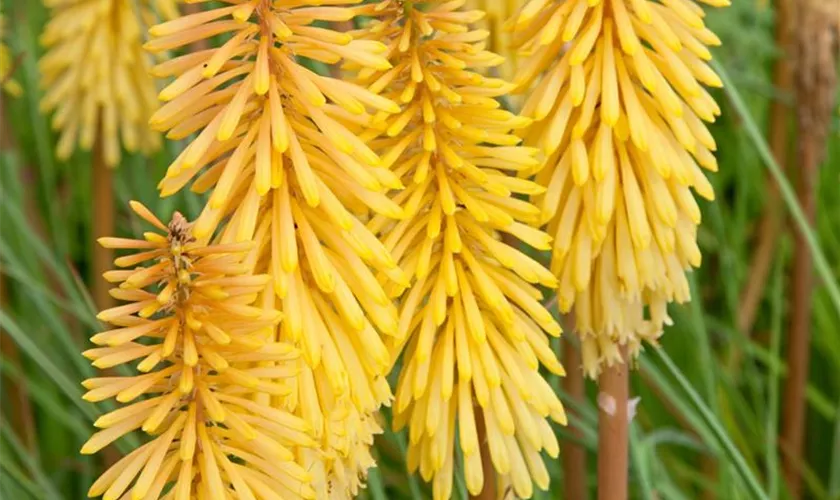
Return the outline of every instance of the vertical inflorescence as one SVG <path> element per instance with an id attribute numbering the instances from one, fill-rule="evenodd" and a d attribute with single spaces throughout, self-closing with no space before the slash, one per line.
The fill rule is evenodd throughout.
<path id="1" fill-rule="evenodd" d="M 583 348 L 584 368 L 591 377 L 597 375 L 602 364 L 621 362 L 618 345 L 626 345 L 635 356 L 643 341 L 654 342 L 668 322 L 667 303 L 690 300 L 686 271 L 701 264 L 701 255 L 695 239 L 701 213 L 691 190 L 711 201 L 715 195 L 701 168 L 716 171 L 715 143 L 704 122 L 712 122 L 721 111 L 703 85 L 718 87 L 722 83 L 706 62 L 712 58 L 707 46 L 720 44 L 716 36 L 704 26 L 704 12 L 697 2 L 724 7 L 730 0 L 530 0 L 511 21 L 515 42 L 523 56 L 516 80 L 520 91 L 531 89 L 522 113 L 535 121 L 525 135 L 527 144 L 541 148 L 547 156 L 547 165 L 537 175 L 537 182 L 547 190 L 535 199 L 554 239 L 551 269 L 559 277 L 558 300 L 561 311 L 574 310 Z"/>
<path id="2" fill-rule="evenodd" d="M 91 337 L 96 347 L 83 353 L 97 368 L 108 369 L 136 362 L 137 375 L 108 376 L 84 381 L 86 401 L 95 402 L 113 398 L 123 406 L 99 418 L 94 425 L 101 429 L 82 447 L 82 454 L 94 453 L 130 432 L 142 430 L 152 438 L 108 469 L 90 488 L 90 496 L 102 496 L 107 500 L 125 498 L 136 500 L 161 498 L 168 491 L 173 500 L 245 498 L 314 498 L 310 473 L 296 462 L 295 453 L 299 448 L 316 446 L 308 423 L 286 411 L 271 407 L 268 396 L 281 397 L 294 390 L 290 383 L 299 370 L 298 352 L 292 345 L 274 342 L 274 330 L 281 316 L 274 308 L 274 296 L 268 275 L 248 275 L 245 262 L 253 251 L 251 243 L 204 245 L 192 236 L 192 226 L 177 212 L 167 227 L 139 203 L 131 203 L 136 213 L 163 233 L 147 232 L 142 240 L 102 238 L 99 243 L 112 249 L 128 249 L 133 252 L 115 260 L 116 266 L 127 269 L 108 272 L 105 278 L 120 285 L 111 291 L 113 297 L 127 303 L 101 312 L 97 318 L 115 327 Z"/>
<path id="3" fill-rule="evenodd" d="M 512 88 L 502 80 L 481 75 L 478 70 L 500 64 L 501 57 L 483 49 L 488 32 L 469 28 L 484 15 L 481 11 L 459 11 L 463 2 L 385 0 L 367 7 L 374 20 L 364 31 L 367 38 L 387 41 L 392 69 L 360 71 L 359 79 L 372 90 L 401 104 L 400 114 L 377 116 L 365 137 L 389 169 L 408 187 L 391 198 L 404 209 L 405 219 L 395 222 L 378 215 L 368 222 L 403 269 L 413 277 L 412 289 L 399 298 L 400 318 L 391 351 L 404 354 L 395 403 L 395 427 L 409 426 L 408 466 L 432 482 L 435 499 L 450 498 L 458 444 L 463 455 L 467 489 L 476 495 L 492 477 L 483 477 L 476 419 L 482 419 L 495 471 L 511 481 L 519 497 L 531 497 L 532 481 L 545 490 L 549 478 L 540 455 L 542 450 L 556 458 L 559 446 L 546 416 L 565 424 L 564 408 L 538 370 L 541 363 L 554 373 L 563 373 L 544 332 L 558 337 L 561 328 L 541 303 L 540 286 L 556 287 L 556 279 L 546 268 L 500 238 L 502 233 L 541 249 L 550 249 L 550 237 L 533 227 L 538 221 L 539 209 L 513 195 L 538 194 L 542 188 L 509 172 L 537 168 L 536 149 L 517 146 L 520 140 L 510 132 L 531 122 L 502 109 L 497 99 Z"/>
<path id="4" fill-rule="evenodd" d="M 392 363 L 384 339 L 397 334 L 398 312 L 382 285 L 398 294 L 409 282 L 376 236 L 359 220 L 371 211 L 393 219 L 402 217 L 402 209 L 383 193 L 402 188 L 399 178 L 381 164 L 379 157 L 355 134 L 355 129 L 369 127 L 374 113 L 399 112 L 396 104 L 356 85 L 313 71 L 314 66 L 345 62 L 384 71 L 389 68 L 384 45 L 375 41 L 359 40 L 313 22 L 345 22 L 355 17 L 354 0 L 301 1 L 225 0 L 224 5 L 153 27 L 147 49 L 153 52 L 169 51 L 218 34 L 226 36 L 222 46 L 177 57 L 152 69 L 156 77 L 176 77 L 158 96 L 166 103 L 152 116 L 151 124 L 175 140 L 197 135 L 170 167 L 160 186 L 164 195 L 172 194 L 194 179 L 192 191 L 210 192 L 209 201 L 195 224 L 194 235 L 201 241 L 216 233 L 222 243 L 255 241 L 255 252 L 247 264 L 251 273 L 268 273 L 285 319 L 276 338 L 299 346 L 306 361 L 292 395 L 272 399 L 273 405 L 288 408 L 312 424 L 322 450 L 300 450 L 299 461 L 311 473 L 318 498 L 355 495 L 373 459 L 368 452 L 375 433 L 381 432 L 373 413 L 392 396 L 384 376 Z"/>
<path id="5" fill-rule="evenodd" d="M 74 151 L 77 144 L 84 150 L 91 150 L 98 138 L 101 142 L 104 160 L 108 166 L 118 165 L 121 155 L 121 144 L 127 151 L 149 153 L 159 148 L 160 136 L 148 128 L 148 120 L 156 106 L 154 81 L 148 73 L 152 62 L 142 49 L 146 25 L 156 22 L 157 14 L 170 15 L 176 13 L 173 0 L 45 0 L 45 5 L 51 9 L 51 17 L 41 36 L 41 43 L 48 49 L 40 62 L 41 82 L 45 92 L 41 105 L 43 112 L 54 112 L 52 125 L 60 134 L 56 156 L 66 160 Z"/>

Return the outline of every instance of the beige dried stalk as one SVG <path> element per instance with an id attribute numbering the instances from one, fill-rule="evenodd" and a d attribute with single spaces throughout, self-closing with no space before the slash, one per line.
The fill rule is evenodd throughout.
<path id="1" fill-rule="evenodd" d="M 799 0 L 798 4 L 794 45 L 795 57 L 794 85 L 796 100 L 798 173 L 797 186 L 800 203 L 809 223 L 814 225 L 816 214 L 816 183 L 819 166 L 825 156 L 827 135 L 836 97 L 840 4 L 821 0 Z M 791 275 L 793 301 L 788 335 L 787 362 L 789 370 L 785 386 L 781 443 L 783 454 L 783 469 L 791 497 L 795 499 L 801 498 L 801 469 L 806 417 L 805 389 L 809 370 L 813 276 L 811 255 L 804 235 L 797 231 L 795 235 L 794 261 Z"/>

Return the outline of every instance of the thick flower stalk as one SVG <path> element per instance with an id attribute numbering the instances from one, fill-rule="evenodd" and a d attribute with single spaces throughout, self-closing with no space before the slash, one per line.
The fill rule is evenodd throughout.
<path id="1" fill-rule="evenodd" d="M 169 16 L 176 12 L 173 0 L 45 0 L 44 4 L 51 9 L 51 17 L 41 36 L 41 43 L 48 49 L 40 61 L 41 83 L 45 93 L 40 105 L 43 112 L 54 112 L 51 126 L 60 132 L 56 155 L 61 159 L 69 159 L 78 144 L 84 150 L 91 150 L 97 140 L 101 141 L 104 161 L 109 166 L 118 165 L 121 155 L 121 145 L 129 152 L 139 151 L 148 154 L 160 146 L 159 134 L 148 129 L 148 121 L 156 106 L 154 81 L 148 73 L 152 62 L 142 49 L 145 27 L 157 18 L 156 11 Z M 136 12 L 135 5 L 142 11 Z"/>
<path id="2" fill-rule="evenodd" d="M 359 220 L 371 211 L 399 219 L 403 211 L 383 193 L 402 186 L 398 177 L 382 166 L 379 158 L 352 130 L 369 125 L 375 112 L 398 112 L 398 105 L 354 84 L 316 73 L 300 59 L 331 65 L 342 61 L 383 70 L 390 67 L 381 44 L 312 24 L 315 20 L 336 23 L 354 18 L 353 0 L 283 2 L 266 0 L 227 0 L 224 6 L 189 15 L 151 28 L 153 38 L 145 47 L 154 53 L 175 49 L 220 34 L 228 37 L 220 47 L 188 54 L 160 64 L 152 70 L 157 77 L 176 77 L 158 96 L 166 102 L 151 119 L 154 128 L 167 131 L 171 140 L 197 135 L 170 167 L 160 186 L 163 195 L 172 194 L 193 180 L 192 190 L 211 193 L 207 204 L 195 224 L 194 235 L 202 241 L 218 233 L 223 244 L 255 240 L 256 252 L 249 272 L 270 274 L 284 320 L 277 337 L 299 346 L 307 363 L 291 396 L 275 399 L 273 404 L 289 408 L 312 424 L 323 448 L 317 453 L 302 453 L 302 464 L 312 472 L 318 497 L 355 495 L 372 460 L 368 449 L 379 429 L 371 414 L 392 397 L 384 376 L 392 363 L 384 338 L 397 334 L 398 312 L 378 280 L 379 275 L 399 292 L 409 283 L 376 236 Z"/>
<path id="3" fill-rule="evenodd" d="M 467 489 L 476 495 L 492 477 L 483 477 L 476 418 L 483 419 L 494 469 L 511 482 L 518 497 L 531 497 L 534 483 L 546 490 L 549 477 L 540 455 L 542 450 L 556 458 L 559 446 L 546 416 L 565 424 L 564 408 L 538 370 L 541 363 L 554 373 L 564 374 L 544 332 L 558 337 L 561 328 L 540 302 L 542 295 L 537 285 L 555 287 L 557 279 L 540 264 L 500 238 L 503 232 L 541 249 L 550 249 L 550 237 L 530 225 L 538 222 L 539 209 L 513 195 L 538 193 L 543 189 L 508 172 L 535 168 L 537 149 L 521 147 L 511 131 L 530 122 L 500 108 L 496 98 L 510 90 L 510 84 L 476 71 L 499 64 L 502 58 L 483 49 L 487 32 L 468 27 L 482 18 L 482 11 L 459 11 L 462 2 L 407 2 L 388 0 L 369 6 L 370 14 L 377 15 L 366 36 L 388 41 L 392 70 L 362 72 L 360 78 L 374 90 L 402 104 L 401 114 L 379 117 L 369 143 L 408 188 L 394 195 L 407 216 L 397 223 L 378 215 L 369 222 L 403 269 L 414 277 L 413 288 L 400 298 L 400 320 L 393 351 L 405 351 L 395 399 L 395 427 L 409 426 L 408 465 L 432 482 L 435 499 L 451 497 L 457 442 L 463 453 Z"/>
<path id="4" fill-rule="evenodd" d="M 16 68 L 16 63 L 12 57 L 8 47 L 5 42 L 6 38 L 6 26 L 4 17 L 0 15 L 0 87 L 2 87 L 2 91 L 13 97 L 21 96 L 23 90 L 19 83 L 14 79 L 13 74 Z"/>
<path id="5" fill-rule="evenodd" d="M 532 89 L 522 112 L 536 121 L 525 135 L 527 144 L 542 148 L 547 156 L 546 166 L 537 175 L 537 180 L 547 191 L 534 199 L 554 240 L 551 269 L 559 278 L 558 303 L 562 312 L 574 308 L 577 330 L 582 338 L 584 370 L 594 378 L 602 366 L 620 362 L 619 345 L 627 345 L 632 355 L 638 354 L 642 341 L 655 342 L 670 319 L 665 308 L 670 301 L 686 302 L 691 298 L 685 273 L 702 262 L 695 235 L 702 214 L 691 190 L 711 201 L 715 195 L 702 169 L 716 171 L 715 143 L 704 122 L 712 122 L 721 111 L 704 86 L 720 87 L 721 81 L 707 63 L 711 56 L 707 46 L 720 44 L 716 36 L 703 25 L 704 13 L 695 0 L 531 0 L 512 21 L 515 41 L 524 56 L 516 81 L 521 90 Z M 730 0 L 697 0 L 712 6 L 726 6 Z"/>
<path id="6" fill-rule="evenodd" d="M 269 275 L 246 275 L 244 262 L 252 251 L 252 243 L 204 245 L 193 238 L 191 225 L 177 212 L 167 227 L 144 207 L 134 201 L 133 210 L 163 233 L 147 232 L 142 240 L 101 238 L 102 246 L 133 251 L 115 261 L 116 266 L 127 269 L 108 272 L 106 278 L 120 286 L 111 290 L 113 297 L 127 303 L 101 312 L 98 317 L 115 328 L 94 335 L 91 340 L 98 346 L 83 353 L 97 368 L 106 369 L 136 362 L 137 375 L 111 376 L 86 380 L 84 400 L 95 402 L 113 398 L 123 406 L 99 418 L 94 425 L 101 429 L 82 447 L 82 454 L 94 453 L 128 433 L 139 429 L 151 437 L 148 441 L 113 465 L 90 487 L 89 496 L 110 499 L 204 498 L 218 500 L 229 498 L 314 498 L 310 474 L 295 461 L 295 450 L 315 445 L 308 422 L 270 405 L 270 398 L 288 395 L 293 388 L 287 382 L 299 372 L 299 352 L 291 345 L 272 341 L 280 313 L 275 310 Z"/>

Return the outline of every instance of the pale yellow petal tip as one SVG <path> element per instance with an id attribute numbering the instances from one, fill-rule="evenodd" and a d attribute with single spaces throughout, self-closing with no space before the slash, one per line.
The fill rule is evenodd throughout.
<path id="1" fill-rule="evenodd" d="M 108 415 L 103 415 L 105 416 L 100 417 L 93 423 L 94 427 L 101 429 L 107 428 L 108 427 L 114 423 L 108 419 Z"/>
<path id="2" fill-rule="evenodd" d="M 202 76 L 204 79 L 208 79 L 214 77 L 217 73 L 217 72 L 216 68 L 212 67 L 206 67 L 202 72 Z"/>
<path id="3" fill-rule="evenodd" d="M 552 417 L 554 421 L 560 425 L 565 426 L 569 425 L 568 424 L 568 418 L 566 414 L 565 410 L 566 409 L 561 407 L 560 411 L 559 409 L 559 414 Z"/>
<path id="4" fill-rule="evenodd" d="M 246 5 L 241 6 L 243 7 L 238 8 L 232 13 L 232 17 L 238 22 L 243 23 L 247 21 L 250 17 L 252 13 L 253 9 L 248 9 Z"/>
<path id="5" fill-rule="evenodd" d="M 93 335 L 90 339 L 91 342 L 97 345 L 101 345 L 105 342 L 104 337 L 105 339 L 104 334 L 100 333 L 99 334 Z"/>
<path id="6" fill-rule="evenodd" d="M 193 231 L 193 236 L 199 240 L 203 239 L 208 236 L 210 232 L 210 228 L 205 225 L 201 225 L 195 224 Z"/>
<path id="7" fill-rule="evenodd" d="M 220 142 L 224 142 L 231 138 L 235 130 L 231 129 L 222 129 L 220 128 L 216 135 L 216 140 Z M 185 164 L 186 166 L 186 161 Z"/>
<path id="8" fill-rule="evenodd" d="M 540 282 L 540 284 L 548 288 L 554 289 L 558 288 L 559 284 L 558 278 L 554 277 L 553 279 L 545 278 L 543 278 Z M 549 250 L 551 249 L 550 245 L 549 247 L 544 250 Z"/>
<path id="9" fill-rule="evenodd" d="M 151 36 L 156 37 L 160 37 L 165 35 L 166 34 L 166 30 L 159 24 L 153 26 L 148 29 L 148 32 Z"/>

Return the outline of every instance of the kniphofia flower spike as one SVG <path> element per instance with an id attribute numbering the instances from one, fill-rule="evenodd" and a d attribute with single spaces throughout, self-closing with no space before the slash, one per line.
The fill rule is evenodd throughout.
<path id="1" fill-rule="evenodd" d="M 542 148 L 549 159 L 535 179 L 547 190 L 535 199 L 554 239 L 551 268 L 559 278 L 558 301 L 561 311 L 575 310 L 576 328 L 582 339 L 585 372 L 594 377 L 603 365 L 621 361 L 618 346 L 627 344 L 632 355 L 638 354 L 642 341 L 654 342 L 670 321 L 666 308 L 669 301 L 685 302 L 691 298 L 685 272 L 700 265 L 701 256 L 695 237 L 701 214 L 691 190 L 711 201 L 715 195 L 702 169 L 716 171 L 715 143 L 704 122 L 712 122 L 721 111 L 703 85 L 717 87 L 722 83 L 706 62 L 712 57 L 707 46 L 720 44 L 716 36 L 704 26 L 701 3 L 724 7 L 730 0 L 574 0 L 564 1 L 530 0 L 511 21 L 515 42 L 523 54 L 516 85 L 529 93 L 522 113 L 536 121 L 525 135 L 527 144 Z"/>
<path id="2" fill-rule="evenodd" d="M 544 332 L 557 337 L 561 329 L 541 303 L 538 285 L 554 287 L 557 279 L 533 259 L 499 237 L 503 233 L 542 249 L 550 248 L 550 237 L 531 226 L 538 222 L 539 209 L 513 195 L 540 193 L 541 187 L 508 173 L 537 166 L 536 149 L 517 146 L 520 141 L 511 131 L 530 122 L 502 109 L 496 99 L 511 89 L 510 84 L 476 71 L 499 64 L 502 58 L 482 48 L 488 32 L 468 27 L 482 18 L 482 11 L 460 11 L 463 2 L 406 2 L 387 0 L 368 6 L 368 14 L 377 16 L 364 36 L 388 41 L 392 69 L 362 71 L 359 78 L 377 92 L 403 105 L 401 114 L 376 116 L 375 127 L 367 133 L 373 148 L 407 187 L 392 197 L 404 210 L 406 217 L 397 223 L 378 215 L 369 222 L 403 269 L 414 277 L 413 288 L 400 299 L 400 320 L 393 351 L 404 351 L 395 404 L 395 427 L 409 426 L 408 467 L 432 482 L 435 499 L 451 496 L 457 441 L 463 453 L 467 489 L 476 495 L 491 478 L 483 476 L 476 426 L 477 419 L 483 419 L 495 471 L 510 479 L 518 496 L 531 497 L 534 482 L 545 490 L 549 478 L 540 454 L 543 449 L 556 458 L 559 446 L 546 416 L 565 424 L 564 408 L 538 370 L 541 363 L 554 373 L 563 373 Z"/>
<path id="3" fill-rule="evenodd" d="M 135 363 L 137 374 L 93 378 L 84 382 L 86 401 L 96 402 L 114 398 L 121 407 L 99 418 L 94 425 L 101 429 L 82 447 L 82 454 L 94 453 L 130 432 L 142 429 L 151 439 L 109 468 L 92 486 L 88 494 L 110 500 L 129 498 L 136 500 L 160 498 L 169 487 L 169 498 L 180 500 L 203 498 L 218 500 L 229 498 L 315 498 L 310 474 L 295 460 L 299 449 L 315 446 L 309 423 L 269 404 L 271 398 L 289 394 L 293 388 L 288 382 L 299 372 L 299 352 L 290 344 L 274 342 L 273 333 L 281 315 L 274 308 L 270 276 L 244 274 L 250 243 L 204 245 L 192 236 L 192 226 L 177 211 L 166 227 L 148 209 L 133 201 L 133 210 L 161 232 L 146 232 L 143 239 L 102 238 L 99 243 L 110 248 L 132 251 L 114 261 L 121 269 L 108 272 L 105 278 L 120 285 L 110 293 L 125 304 L 101 312 L 97 318 L 114 326 L 90 339 L 98 346 L 83 353 L 97 368 L 106 369 Z"/>
<path id="4" fill-rule="evenodd" d="M 149 129 L 148 120 L 156 107 L 154 79 L 149 75 L 152 60 L 142 49 L 146 26 L 156 22 L 156 12 L 168 16 L 176 14 L 175 0 L 45 0 L 44 4 L 51 9 L 51 17 L 41 36 L 41 43 L 48 48 L 39 64 L 42 76 L 41 84 L 45 91 L 41 106 L 43 112 L 54 112 L 51 125 L 60 132 L 56 153 L 59 159 L 67 159 L 75 150 L 77 144 L 84 150 L 90 150 L 98 139 L 101 143 L 103 159 L 108 166 L 118 165 L 121 155 L 121 144 L 129 152 L 153 153 L 160 145 L 159 134 Z M 141 11 L 136 12 L 135 3 Z"/>
<path id="5" fill-rule="evenodd" d="M 402 187 L 398 177 L 382 165 L 379 158 L 352 130 L 369 124 L 375 112 L 391 113 L 400 110 L 396 104 L 354 84 L 319 74 L 300 62 L 303 56 L 316 63 L 333 64 L 345 61 L 382 70 L 389 68 L 383 44 L 313 25 L 313 21 L 350 21 L 357 13 L 350 0 L 284 2 L 264 0 L 226 0 L 225 5 L 152 27 L 148 51 L 162 52 L 222 33 L 229 36 L 222 46 L 181 56 L 154 67 L 157 77 L 176 77 L 159 94 L 165 104 L 152 116 L 151 124 L 175 140 L 197 135 L 172 165 L 160 185 L 163 195 L 173 194 L 191 181 L 194 192 L 211 192 L 207 205 L 195 223 L 194 235 L 203 241 L 218 233 L 221 243 L 255 241 L 255 250 L 248 264 L 252 273 L 269 273 L 285 319 L 276 337 L 299 346 L 306 362 L 292 395 L 274 400 L 275 405 L 289 408 L 312 424 L 322 450 L 304 453 L 304 465 L 312 472 L 318 497 L 354 495 L 373 460 L 367 450 L 379 428 L 371 415 L 392 397 L 384 376 L 392 362 L 383 338 L 397 334 L 398 312 L 377 278 L 402 290 L 409 282 L 374 234 L 359 220 L 372 212 L 400 219 L 404 213 L 384 192 Z"/>

